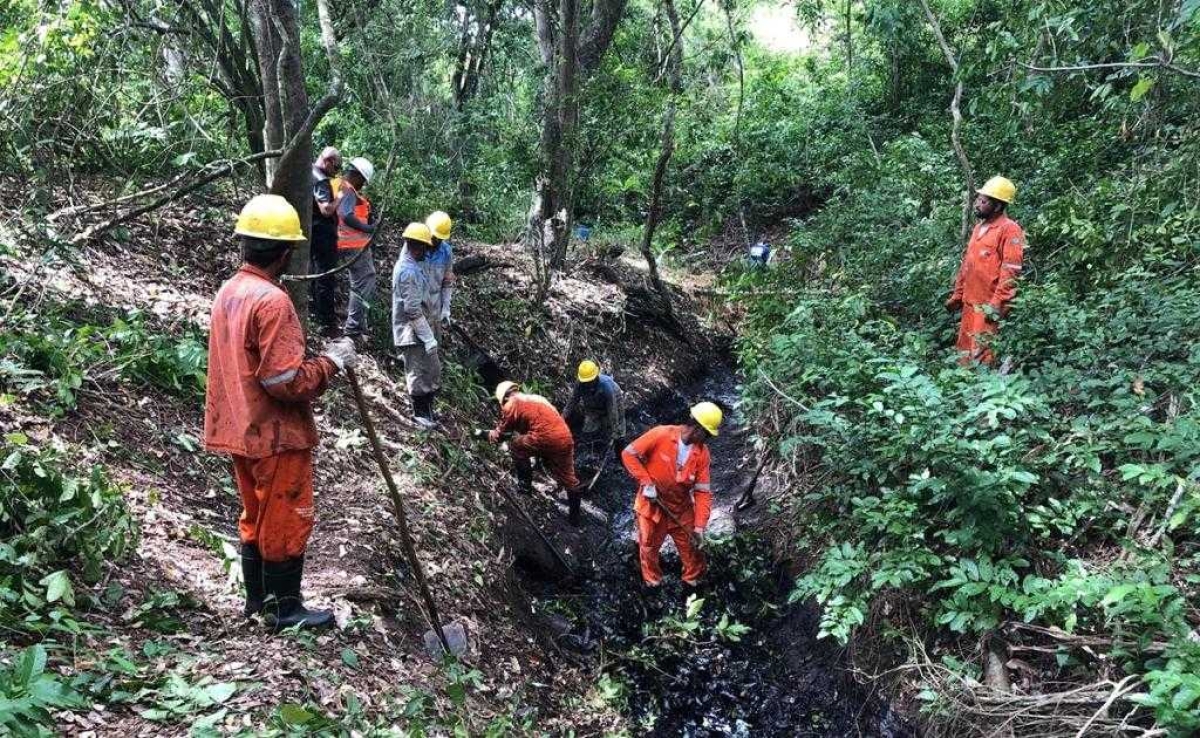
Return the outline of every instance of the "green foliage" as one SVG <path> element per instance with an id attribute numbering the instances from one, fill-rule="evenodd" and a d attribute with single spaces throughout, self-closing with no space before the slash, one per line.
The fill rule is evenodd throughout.
<path id="1" fill-rule="evenodd" d="M 22 434 L 8 434 L 0 445 L 0 475 L 6 493 L 0 497 L 0 625 L 9 631 L 39 633 L 60 631 L 76 632 L 79 626 L 72 617 L 74 608 L 88 605 L 96 598 L 86 587 L 99 581 L 105 565 L 121 559 L 137 541 L 137 527 L 126 506 L 121 488 L 113 483 L 99 466 L 79 474 L 65 462 L 66 450 L 32 445 Z"/>
<path id="2" fill-rule="evenodd" d="M 0 337 L 0 389 L 35 401 L 52 414 L 58 415 L 75 408 L 80 390 L 89 381 L 101 386 L 115 377 L 136 386 L 152 386 L 179 396 L 195 398 L 202 396 L 206 384 L 207 346 L 200 333 L 193 329 L 178 337 L 160 332 L 142 313 L 135 311 L 124 317 L 98 318 L 81 313 L 82 308 L 60 307 L 48 310 L 18 312 L 5 332 Z"/>
<path id="3" fill-rule="evenodd" d="M 84 697 L 62 678 L 46 670 L 47 652 L 43 646 L 35 645 L 18 652 L 0 652 L 0 728 L 5 728 L 5 733 L 17 736 L 48 736 L 56 734 L 52 731 L 51 711 L 85 706 Z"/>
<path id="4" fill-rule="evenodd" d="M 821 606 L 821 635 L 844 642 L 869 623 L 872 635 L 906 635 L 915 612 L 924 630 L 977 638 L 1012 620 L 1115 638 L 1114 660 L 1150 685 L 1144 701 L 1163 724 L 1184 734 L 1200 717 L 1185 669 L 1194 665 L 1188 604 L 1197 597 L 1196 518 L 1200 496 L 1200 263 L 1200 204 L 1190 186 L 1200 152 L 1195 101 L 1178 76 L 1111 66 L 1075 75 L 993 74 L 1048 41 L 1058 45 L 1054 63 L 1145 59 L 1171 50 L 1195 61 L 1200 39 L 1193 25 L 1143 4 L 1053 2 L 995 6 L 973 3 L 934 4 L 945 31 L 963 66 L 967 147 L 979 179 L 998 171 L 1016 179 L 1020 193 L 1011 214 L 1026 228 L 1029 242 L 1018 297 L 992 346 L 1007 368 L 958 367 L 953 347 L 957 323 L 941 309 L 960 259 L 961 173 L 946 141 L 952 80 L 931 44 L 914 44 L 895 29 L 926 25 L 885 2 L 867 13 L 859 72 L 841 78 L 839 60 L 816 58 L 820 94 L 806 97 L 801 70 L 783 74 L 777 95 L 798 84 L 794 118 L 773 130 L 810 131 L 804 142 L 787 133 L 806 159 L 803 181 L 824 205 L 796 222 L 773 269 L 731 274 L 725 284 L 745 316 L 739 352 L 748 375 L 747 404 L 776 431 L 779 452 L 819 478 L 796 502 L 795 536 L 815 563 L 796 583 L 794 599 L 814 598 Z M 1147 659 L 1137 645 L 1166 642 L 1175 658 Z M 855 124 L 823 129 L 836 106 Z"/>

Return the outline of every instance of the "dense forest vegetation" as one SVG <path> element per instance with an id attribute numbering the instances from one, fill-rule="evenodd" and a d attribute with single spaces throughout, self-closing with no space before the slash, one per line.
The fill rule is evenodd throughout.
<path id="1" fill-rule="evenodd" d="M 540 304 L 557 274 L 590 256 L 622 249 L 674 274 L 715 270 L 723 311 L 736 318 L 745 410 L 769 460 L 771 532 L 778 553 L 802 567 L 791 596 L 819 607 L 822 637 L 850 647 L 855 665 L 913 703 L 919 721 L 952 736 L 1008 729 L 1019 735 L 1189 735 L 1200 729 L 1200 245 L 1200 1 L 860 0 L 785 3 L 688 0 L 370 1 L 291 3 L 286 0 L 12 0 L 0 8 L 0 179 L 8 196 L 0 253 L 38 266 L 0 277 L 0 405 L 55 418 L 69 416 L 88 382 L 130 381 L 196 403 L 203 396 L 204 336 L 190 325 L 163 335 L 148 317 L 30 298 L 37 282 L 96 240 L 128 241 L 133 218 L 158 217 L 220 187 L 242 199 L 264 187 L 306 198 L 311 154 L 327 144 L 376 162 L 373 198 L 396 223 L 445 208 L 468 240 L 519 244 L 536 268 L 529 303 Z M 136 545 L 137 527 L 103 465 L 74 464 L 67 449 L 33 441 L 11 415 L 0 450 L 0 630 L 0 730 L 36 734 L 125 667 L 119 656 L 69 681 L 47 669 L 47 651 L 81 633 L 84 611 L 116 596 L 102 571 Z M 996 366 L 960 366 L 953 348 L 956 323 L 943 308 L 964 249 L 971 192 L 994 173 L 1012 178 L 1019 192 L 1010 213 L 1029 235 L 1017 298 L 995 341 Z M 746 269 L 740 255 L 759 238 L 772 239 L 777 256 L 769 269 Z M 180 711 L 219 704 L 223 695 L 202 685 L 179 696 Z M 202 216 L 221 223 L 232 214 L 212 206 Z M 129 617 L 158 618 L 160 601 Z"/>

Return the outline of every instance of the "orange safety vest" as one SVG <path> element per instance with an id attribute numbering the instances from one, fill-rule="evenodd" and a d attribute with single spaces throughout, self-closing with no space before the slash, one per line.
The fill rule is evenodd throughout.
<path id="1" fill-rule="evenodd" d="M 354 250 L 361 249 L 369 244 L 372 234 L 361 231 L 345 223 L 339 208 L 338 219 L 338 250 Z M 348 195 L 353 195 L 356 199 L 354 214 L 359 221 L 364 223 L 368 222 L 370 211 L 370 201 L 356 192 L 351 185 L 340 178 L 334 178 L 331 183 L 335 188 L 335 194 L 340 197 L 340 190 L 345 188 Z"/>

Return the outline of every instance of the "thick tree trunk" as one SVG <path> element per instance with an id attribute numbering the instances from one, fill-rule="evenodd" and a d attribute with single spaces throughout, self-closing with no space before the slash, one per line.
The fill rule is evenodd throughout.
<path id="1" fill-rule="evenodd" d="M 664 9 L 669 22 L 672 38 L 667 54 L 666 65 L 669 93 L 664 113 L 660 143 L 660 153 L 655 166 L 641 245 L 641 251 L 647 263 L 650 280 L 663 302 L 667 315 L 673 318 L 673 311 L 669 291 L 661 279 L 652 247 L 654 237 L 661 214 L 661 201 L 667 170 L 674 151 L 674 131 L 677 106 L 677 97 L 682 91 L 682 64 L 683 44 L 681 24 L 673 0 L 663 0 Z"/>
<path id="2" fill-rule="evenodd" d="M 543 113 L 541 143 L 541 173 L 537 179 L 526 232 L 526 245 L 534 256 L 536 284 L 535 302 L 540 305 L 547 296 L 555 274 L 565 264 L 573 215 L 572 208 L 580 80 L 596 68 L 610 44 L 627 0 L 594 0 L 589 28 L 581 33 L 579 17 L 579 0 L 534 0 L 534 17 L 538 44 L 546 70 L 543 82 Z"/>

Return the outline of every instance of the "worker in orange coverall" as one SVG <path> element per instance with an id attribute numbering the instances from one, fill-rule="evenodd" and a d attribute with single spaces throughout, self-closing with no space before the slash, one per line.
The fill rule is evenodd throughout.
<path id="1" fill-rule="evenodd" d="M 300 592 L 306 546 L 314 521 L 312 449 L 318 441 L 310 402 L 325 391 L 335 373 L 351 368 L 358 358 L 349 338 L 330 343 L 321 357 L 305 359 L 305 336 L 293 303 L 277 279 L 288 264 L 294 244 L 305 239 L 297 212 L 283 197 L 262 194 L 250 200 L 241 212 L 234 232 L 241 237 L 243 265 L 218 291 L 212 307 L 205 423 L 205 449 L 231 455 L 243 509 L 238 525 L 246 593 L 245 616 L 262 615 L 272 628 L 328 626 L 333 620 L 330 612 L 306 610 Z"/>
<path id="2" fill-rule="evenodd" d="M 992 178 L 978 191 L 974 206 L 975 214 L 980 221 L 974 228 L 955 282 L 953 293 L 945 304 L 949 312 L 963 311 L 956 346 L 961 353 L 960 363 L 966 365 L 974 361 L 990 364 L 995 360 L 985 337 L 995 333 L 999 318 L 1005 316 L 1016 293 L 1016 281 L 1022 269 L 1025 235 L 1023 229 L 1006 215 L 1006 208 L 1015 199 L 1016 187 L 1007 178 L 997 176 Z"/>
<path id="3" fill-rule="evenodd" d="M 695 587 L 705 572 L 706 563 L 701 550 L 712 507 L 708 440 L 718 435 L 723 413 L 718 406 L 710 402 L 701 402 L 691 408 L 691 422 L 685 425 L 663 425 L 652 428 L 626 447 L 622 454 L 623 465 L 639 485 L 634 506 L 637 525 L 640 564 L 644 583 L 651 588 L 661 586 L 660 549 L 667 535 L 671 536 L 681 557 L 683 567 L 682 578 L 685 584 Z"/>
<path id="4" fill-rule="evenodd" d="M 567 424 L 554 406 L 545 398 L 538 395 L 519 392 L 519 384 L 506 380 L 498 385 L 495 396 L 501 407 L 501 417 L 498 425 L 488 436 L 491 443 L 499 443 L 507 433 L 516 433 L 508 442 L 520 491 L 527 494 L 532 494 L 532 458 L 539 458 L 554 480 L 567 491 L 569 506 L 569 522 L 577 526 L 581 523 L 580 510 L 581 487 L 575 471 L 573 437 Z"/>

